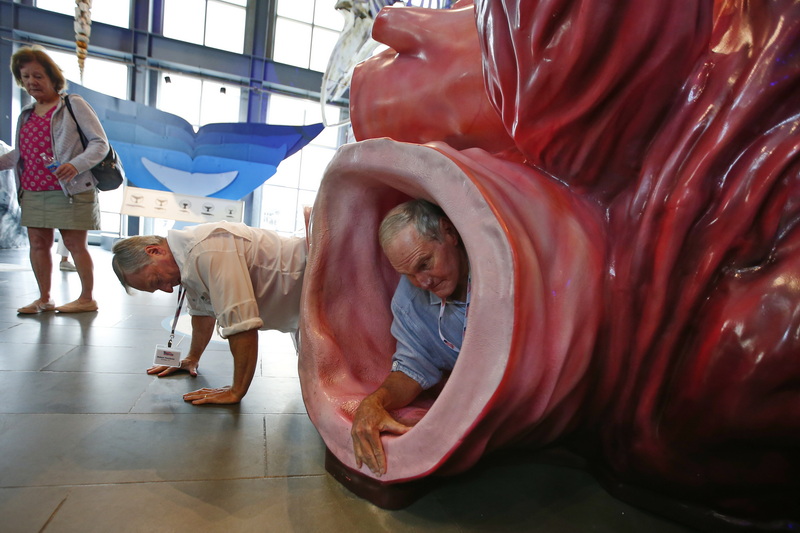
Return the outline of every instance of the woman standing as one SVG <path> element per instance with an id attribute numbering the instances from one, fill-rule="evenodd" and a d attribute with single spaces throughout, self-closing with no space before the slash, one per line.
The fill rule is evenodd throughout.
<path id="1" fill-rule="evenodd" d="M 30 245 L 30 259 L 40 294 L 38 299 L 18 309 L 19 314 L 33 314 L 55 310 L 64 313 L 96 311 L 98 307 L 93 297 L 93 262 L 88 249 L 88 230 L 100 229 L 100 217 L 95 179 L 89 170 L 105 157 L 109 147 L 105 133 L 96 115 L 89 105 L 78 95 L 70 96 L 70 102 L 76 118 L 71 116 L 64 103 L 66 80 L 60 68 L 40 47 L 23 47 L 12 55 L 11 68 L 18 85 L 24 88 L 35 102 L 23 108 L 18 121 L 14 150 L 0 157 L 0 169 L 14 168 L 22 212 L 21 225 L 27 226 Z M 51 253 L 56 228 L 60 230 L 64 243 L 72 255 L 82 286 L 81 294 L 77 300 L 57 307 L 50 294 L 53 265 Z M 88 143 L 84 149 L 77 128 L 77 119 Z"/>

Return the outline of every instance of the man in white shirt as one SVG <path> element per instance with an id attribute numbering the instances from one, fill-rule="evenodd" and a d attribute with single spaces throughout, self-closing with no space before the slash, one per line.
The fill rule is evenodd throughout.
<path id="1" fill-rule="evenodd" d="M 300 298 L 307 251 L 305 238 L 282 237 L 273 231 L 224 222 L 197 225 L 181 230 L 170 230 L 166 238 L 158 236 L 135 236 L 114 244 L 112 266 L 123 287 L 149 292 L 160 290 L 171 293 L 174 287 L 180 285 L 185 289 L 191 317 L 192 333 L 189 352 L 179 368 L 154 366 L 147 373 L 164 376 L 181 369 L 196 377 L 199 359 L 210 341 L 217 322 L 219 335 L 228 340 L 234 360 L 233 382 L 230 386 L 210 389 L 205 388 L 185 394 L 183 399 L 197 405 L 206 403 L 225 404 L 239 403 L 245 395 L 255 373 L 258 351 L 258 330 L 274 329 L 283 332 L 296 333 L 299 318 Z"/>

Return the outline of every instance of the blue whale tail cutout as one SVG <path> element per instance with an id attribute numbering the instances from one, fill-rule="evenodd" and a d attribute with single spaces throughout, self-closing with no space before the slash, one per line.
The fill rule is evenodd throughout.
<path id="1" fill-rule="evenodd" d="M 324 130 L 323 123 L 301 126 L 292 126 L 251 123 L 216 123 L 203 126 L 195 133 L 193 127 L 181 117 L 138 103 L 119 99 L 94 91 L 70 81 L 70 92 L 81 96 L 95 109 L 110 141 L 121 158 L 129 183 L 137 187 L 197 195 L 198 190 L 205 192 L 205 196 L 239 201 L 275 174 L 281 161 L 299 151 Z"/>

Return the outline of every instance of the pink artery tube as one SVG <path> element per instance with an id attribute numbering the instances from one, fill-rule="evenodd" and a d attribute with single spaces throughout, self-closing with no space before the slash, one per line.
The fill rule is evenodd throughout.
<path id="1" fill-rule="evenodd" d="M 363 397 L 376 389 L 389 371 L 395 343 L 390 333 L 390 301 L 399 278 L 384 257 L 376 239 L 377 225 L 391 207 L 410 197 L 424 197 L 441 205 L 458 229 L 469 253 L 472 276 L 472 302 L 463 347 L 455 368 L 433 404 L 428 396 L 395 414 L 416 427 L 403 436 L 384 435 L 389 468 L 380 481 L 387 483 L 412 480 L 434 473 L 455 473 L 471 467 L 486 451 L 515 442 L 549 443 L 577 424 L 599 324 L 603 251 L 597 212 L 571 195 L 563 183 L 535 178 L 535 170 L 499 160 L 476 148 L 459 153 L 443 144 L 415 145 L 379 138 L 342 147 L 327 170 L 313 214 L 311 247 L 304 289 L 300 373 L 303 395 L 311 418 L 329 449 L 342 464 L 355 469 L 350 433 L 354 411 Z"/>
<path id="2" fill-rule="evenodd" d="M 309 263 L 304 285 L 300 377 L 308 412 L 331 453 L 346 467 L 355 468 L 349 433 L 354 410 L 388 374 L 392 352 L 390 301 L 398 279 L 376 243 L 377 224 L 389 209 L 410 197 L 424 197 L 441 205 L 461 234 L 472 264 L 473 298 L 463 349 L 453 372 L 437 397 L 430 393 L 395 415 L 415 427 L 403 436 L 384 435 L 389 471 L 378 481 L 387 484 L 464 471 L 488 451 L 523 443 L 535 447 L 580 438 L 584 453 L 617 481 L 720 513 L 757 520 L 800 520 L 800 225 L 800 4 L 796 0 L 651 2 L 628 0 L 477 0 L 475 8 L 436 13 L 386 8 L 376 20 L 374 35 L 392 48 L 356 68 L 351 95 L 351 119 L 360 142 L 341 148 L 327 170 L 315 206 Z"/>

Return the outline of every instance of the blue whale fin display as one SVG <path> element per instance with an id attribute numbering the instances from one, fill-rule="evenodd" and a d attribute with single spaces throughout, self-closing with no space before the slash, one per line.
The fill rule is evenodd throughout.
<path id="1" fill-rule="evenodd" d="M 70 92 L 81 95 L 95 110 L 111 143 L 121 158 L 129 183 L 137 187 L 234 200 L 240 200 L 274 175 L 281 161 L 303 148 L 325 128 L 321 123 L 302 126 L 273 125 L 254 123 L 218 123 L 202 126 L 196 133 L 191 125 L 180 117 L 139 103 L 118 99 L 92 90 L 70 81 Z"/>

